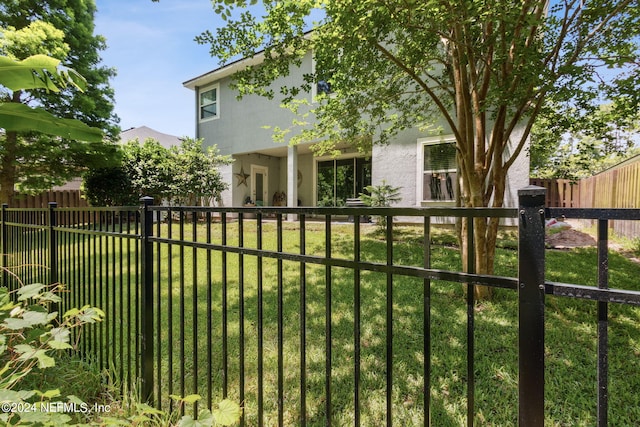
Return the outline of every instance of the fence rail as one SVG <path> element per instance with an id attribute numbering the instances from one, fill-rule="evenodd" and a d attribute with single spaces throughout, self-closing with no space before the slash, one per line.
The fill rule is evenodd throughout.
<path id="1" fill-rule="evenodd" d="M 428 426 L 431 421 L 434 359 L 431 350 L 433 315 L 432 287 L 441 281 L 462 283 L 466 287 L 465 380 L 467 426 L 476 420 L 476 304 L 473 287 L 479 284 L 516 292 L 519 303 L 519 422 L 523 427 L 544 425 L 545 294 L 598 301 L 598 426 L 608 425 L 607 356 L 608 303 L 640 305 L 640 291 L 608 289 L 607 226 L 608 220 L 640 220 L 640 210 L 600 210 L 544 209 L 545 190 L 532 186 L 520 191 L 520 209 L 342 208 L 218 208 L 153 206 L 146 198 L 141 207 L 66 209 L 51 204 L 48 209 L 2 209 L 2 257 L 3 267 L 39 266 L 28 270 L 28 280 L 65 283 L 68 288 L 60 310 L 89 303 L 101 308 L 108 314 L 105 323 L 91 326 L 80 339 L 80 351 L 117 376 L 124 390 L 139 387 L 143 396 L 163 410 L 173 407 L 168 395 L 200 393 L 209 407 L 219 398 L 230 397 L 244 403 L 244 425 L 331 425 L 345 422 L 338 418 L 346 400 L 353 405 L 350 425 L 366 425 L 374 422 L 369 413 L 369 401 L 380 398 L 384 409 L 377 422 L 391 426 L 404 413 L 401 398 L 421 401 L 420 423 Z M 473 247 L 474 222 L 488 217 L 519 218 L 518 278 L 476 274 L 472 255 L 463 272 L 435 268 L 432 262 L 432 217 L 458 217 L 470 226 L 469 247 Z M 599 285 L 594 287 L 545 281 L 544 217 L 561 215 L 598 220 Z M 398 242 L 403 236 L 393 217 L 413 218 L 421 230 L 421 260 L 407 258 Z M 387 225 L 380 237 L 381 255 L 376 258 L 369 237 L 371 226 L 361 223 L 360 218 L 385 216 Z M 398 348 L 411 345 L 422 361 L 417 372 L 406 367 L 407 360 L 399 360 Z M 402 326 L 411 310 L 421 311 L 421 320 L 410 333 Z M 414 378 L 422 378 L 414 388 L 400 392 L 396 386 Z M 397 303 L 410 294 L 416 307 L 399 307 Z M 12 276 L 4 273 L 3 285 L 19 286 Z M 370 377 L 380 374 L 382 387 L 376 385 Z M 336 218 L 353 218 L 351 223 L 335 223 Z M 405 335 L 417 334 L 408 343 Z M 188 410 L 197 414 L 198 404 Z"/>

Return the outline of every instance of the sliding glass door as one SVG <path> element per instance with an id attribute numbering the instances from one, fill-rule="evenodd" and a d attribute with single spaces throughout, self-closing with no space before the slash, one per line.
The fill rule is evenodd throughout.
<path id="1" fill-rule="evenodd" d="M 364 187 L 371 184 L 371 158 L 350 158 L 348 159 L 339 159 L 322 161 L 318 161 L 317 166 L 317 206 L 344 206 L 347 199 L 358 197 L 360 193 L 364 192 Z"/>

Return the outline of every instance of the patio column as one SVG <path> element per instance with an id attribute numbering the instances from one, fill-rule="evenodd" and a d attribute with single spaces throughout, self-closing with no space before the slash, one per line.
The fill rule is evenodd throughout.
<path id="1" fill-rule="evenodd" d="M 298 193 L 297 177 L 298 165 L 298 149 L 296 145 L 288 146 L 287 159 L 287 207 L 297 207 Z M 289 221 L 297 221 L 297 215 L 292 214 L 288 214 L 287 219 Z"/>

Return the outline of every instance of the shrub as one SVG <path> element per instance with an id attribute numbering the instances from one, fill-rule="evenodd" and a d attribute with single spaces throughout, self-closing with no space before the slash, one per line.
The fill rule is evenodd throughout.
<path id="1" fill-rule="evenodd" d="M 168 414 L 136 401 L 131 412 L 97 419 L 97 414 L 92 413 L 93 406 L 74 395 L 62 396 L 60 389 L 38 390 L 42 385 L 50 387 L 43 370 L 54 370 L 58 365 L 63 382 L 68 369 L 56 364 L 55 356 L 64 361 L 82 364 L 86 363 L 70 357 L 68 351 L 75 349 L 82 325 L 101 321 L 105 315 L 100 309 L 89 306 L 71 309 L 64 313 L 58 321 L 58 312 L 50 312 L 51 304 L 59 303 L 61 299 L 56 293 L 62 286 L 51 287 L 39 283 L 20 287 L 14 295 L 5 287 L 0 287 L 0 421 L 5 425 L 44 425 L 65 426 L 74 425 L 75 420 L 67 413 L 84 414 L 92 425 L 153 425 L 162 426 L 172 424 L 176 421 L 179 426 L 201 425 L 205 426 L 232 425 L 239 420 L 241 413 L 239 405 L 229 400 L 223 400 L 214 411 L 201 410 L 197 421 L 187 415 L 178 420 L 178 411 Z M 183 398 L 171 396 L 179 402 L 179 407 L 199 400 L 201 396 L 194 395 Z M 80 389 L 84 396 L 86 390 Z"/>
<path id="2" fill-rule="evenodd" d="M 366 194 L 361 192 L 359 196 L 362 202 L 371 207 L 388 207 L 393 203 L 398 202 L 402 199 L 400 195 L 400 189 L 403 187 L 394 187 L 388 184 L 383 180 L 381 185 L 370 185 L 365 187 Z M 377 219 L 377 223 L 383 230 L 386 226 L 386 217 L 380 215 Z"/>

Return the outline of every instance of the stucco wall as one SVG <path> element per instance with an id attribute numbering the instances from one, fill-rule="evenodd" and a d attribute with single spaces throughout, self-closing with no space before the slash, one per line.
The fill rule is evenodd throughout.
<path id="1" fill-rule="evenodd" d="M 297 188 L 298 195 L 297 198 L 301 206 L 314 206 L 314 185 L 315 181 L 313 175 L 314 166 L 313 168 L 314 159 L 311 154 L 304 154 L 298 156 L 298 170 L 301 175 L 301 179 Z M 280 191 L 287 193 L 287 157 L 280 158 Z"/>
<path id="2" fill-rule="evenodd" d="M 230 167 L 222 170 L 225 180 L 230 183 L 230 189 L 222 195 L 226 205 L 241 205 L 245 198 L 250 192 L 250 184 L 238 186 L 236 175 L 244 165 L 244 172 L 250 174 L 250 164 L 269 166 L 269 205 L 275 191 L 287 192 L 287 156 L 270 158 L 251 153 L 276 147 L 284 147 L 286 143 L 273 142 L 273 127 L 289 128 L 295 115 L 280 107 L 278 91 L 280 85 L 300 85 L 303 74 L 312 71 L 311 53 L 305 58 L 301 67 L 290 75 L 277 81 L 273 86 L 277 97 L 272 100 L 257 96 L 248 96 L 238 101 L 234 90 L 229 89 L 230 77 L 226 77 L 217 82 L 219 86 L 219 118 L 204 122 L 197 122 L 197 136 L 205 139 L 205 145 L 217 144 L 221 154 L 233 154 L 237 161 Z M 397 205 L 406 206 L 421 206 L 421 163 L 419 166 L 419 140 L 431 135 L 414 129 L 401 132 L 389 146 L 374 146 L 372 154 L 372 181 L 375 186 L 384 180 L 392 186 L 401 187 L 402 201 Z M 525 149 L 509 171 L 505 206 L 517 206 L 517 190 L 528 185 L 529 160 Z M 298 157 L 298 169 L 302 174 L 302 181 L 298 189 L 298 198 L 304 206 L 315 205 L 315 160 L 309 153 Z M 195 99 L 196 118 L 198 94 L 196 90 Z"/>
<path id="3" fill-rule="evenodd" d="M 419 139 L 431 136 L 417 131 L 406 131 L 399 135 L 393 143 L 385 146 L 375 146 L 373 150 L 372 164 L 373 174 L 372 180 L 374 185 L 380 185 L 384 179 L 388 184 L 401 188 L 402 201 L 397 205 L 408 206 L 423 206 L 422 201 L 419 195 L 419 189 L 420 183 L 417 177 L 421 174 L 422 166 L 418 162 Z M 508 207 L 514 207 L 518 205 L 517 190 L 529 185 L 529 159 L 525 148 L 508 172 L 507 185 L 504 203 Z M 515 143 L 522 134 L 516 133 L 510 145 L 511 150 L 515 149 Z M 505 152 L 505 158 L 511 155 L 511 151 Z"/>
<path id="4" fill-rule="evenodd" d="M 219 116 L 215 119 L 196 123 L 197 131 L 197 137 L 205 139 L 207 145 L 217 144 L 222 154 L 248 153 L 275 147 L 277 143 L 273 141 L 273 127 L 289 128 L 295 116 L 288 110 L 280 106 L 280 100 L 279 88 L 283 85 L 298 85 L 302 83 L 302 74 L 311 72 L 312 63 L 310 53 L 305 59 L 299 71 L 292 72 L 290 76 L 278 80 L 272 85 L 276 93 L 274 100 L 255 95 L 249 95 L 238 101 L 236 92 L 229 87 L 231 77 L 224 78 L 218 82 L 219 86 Z M 195 101 L 197 105 L 198 96 L 196 91 Z M 210 86 L 204 84 L 203 89 Z M 196 104 L 196 118 L 198 107 Z"/>

